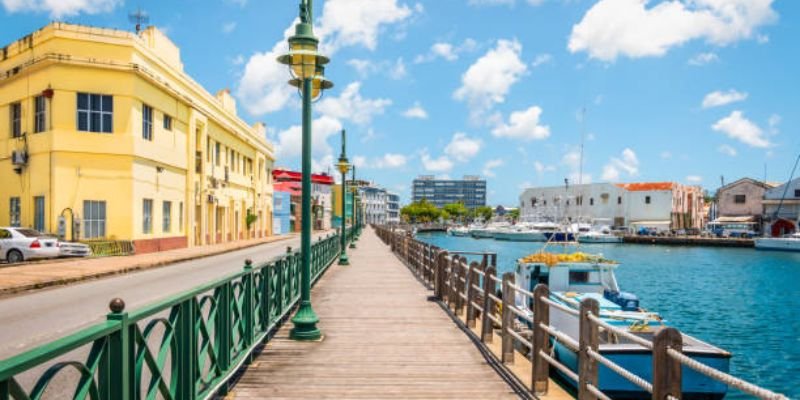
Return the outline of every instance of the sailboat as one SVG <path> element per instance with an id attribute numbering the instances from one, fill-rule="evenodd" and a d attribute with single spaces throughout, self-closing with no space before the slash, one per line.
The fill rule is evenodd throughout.
<path id="1" fill-rule="evenodd" d="M 781 237 L 763 237 L 755 239 L 755 248 L 761 250 L 776 250 L 800 252 L 800 233 L 796 232 L 792 232 Z M 779 217 L 781 209 L 787 197 L 800 161 L 800 154 L 799 154 L 791 173 L 788 181 L 784 186 L 784 190 L 780 201 L 776 210 L 771 217 L 773 221 L 777 220 Z"/>

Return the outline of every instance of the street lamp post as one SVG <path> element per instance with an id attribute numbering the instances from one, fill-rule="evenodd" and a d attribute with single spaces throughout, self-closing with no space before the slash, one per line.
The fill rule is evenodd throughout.
<path id="1" fill-rule="evenodd" d="M 289 53 L 279 57 L 277 61 L 288 66 L 292 77 L 288 84 L 299 89 L 302 99 L 302 168 L 301 235 L 301 292 L 300 307 L 292 320 L 294 326 L 290 333 L 290 337 L 295 340 L 318 340 L 322 335 L 316 325 L 319 320 L 311 305 L 310 290 L 311 282 L 311 188 L 312 102 L 318 99 L 324 91 L 334 86 L 324 78 L 324 65 L 330 62 L 328 58 L 318 53 L 319 40 L 313 35 L 313 25 L 312 0 L 301 0 L 299 17 L 300 21 L 295 27 L 295 34 L 288 39 Z"/>
<path id="2" fill-rule="evenodd" d="M 341 154 L 338 161 L 337 166 L 338 169 L 341 174 L 342 181 L 341 196 L 342 212 L 341 225 L 341 250 L 338 265 L 349 265 L 349 261 L 346 252 L 347 243 L 346 242 L 346 206 L 345 208 L 346 200 L 346 192 L 347 188 L 346 181 L 346 176 L 349 171 L 350 165 L 346 156 L 346 133 L 343 129 L 341 133 L 342 137 L 342 145 Z"/>
<path id="3" fill-rule="evenodd" d="M 352 209 L 353 219 L 353 237 L 350 244 L 350 249 L 355 249 L 358 236 L 359 223 L 356 203 L 356 199 L 358 190 L 358 186 L 356 182 L 356 167 L 357 166 L 353 165 L 352 173 L 353 191 Z"/>

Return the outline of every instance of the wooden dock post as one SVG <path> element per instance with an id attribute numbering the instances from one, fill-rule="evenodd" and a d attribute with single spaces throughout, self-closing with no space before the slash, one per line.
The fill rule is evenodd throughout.
<path id="1" fill-rule="evenodd" d="M 549 334 L 540 326 L 544 325 L 549 325 L 549 305 L 540 299 L 545 298 L 549 298 L 549 288 L 543 284 L 539 284 L 534 288 L 533 311 L 534 322 L 533 331 L 532 371 L 532 385 L 534 393 L 538 395 L 546 394 L 548 390 L 549 374 L 550 365 L 541 355 L 542 352 L 546 354 L 550 354 L 550 347 Z"/>
<path id="2" fill-rule="evenodd" d="M 595 316 L 599 316 L 599 304 L 597 300 L 592 298 L 587 298 L 582 301 L 580 305 L 579 326 L 579 359 L 578 363 L 579 369 L 578 400 L 595 400 L 598 398 L 586 387 L 590 384 L 596 387 L 598 386 L 598 368 L 597 361 L 589 355 L 589 349 L 598 353 L 599 343 L 599 327 L 588 318 L 590 313 Z"/>
<path id="3" fill-rule="evenodd" d="M 513 321 L 514 315 L 510 308 L 514 303 L 514 295 L 511 286 L 515 281 L 514 273 L 508 272 L 503 274 L 502 297 L 503 302 L 502 313 L 502 326 L 501 330 L 502 340 L 502 362 L 505 363 L 513 364 L 514 360 L 514 351 L 513 338 L 509 332 L 513 329 Z"/>
<path id="4" fill-rule="evenodd" d="M 446 265 L 448 253 L 447 251 L 440 251 L 437 255 L 435 270 L 434 275 L 435 282 L 434 287 L 434 295 L 439 301 L 443 300 L 446 292 Z"/>
<path id="5" fill-rule="evenodd" d="M 464 291 L 465 287 L 462 278 L 466 279 L 466 275 L 464 271 L 464 267 L 467 261 L 466 257 L 460 257 L 458 262 L 455 266 L 455 311 L 456 315 L 460 315 L 464 310 L 464 301 L 461 295 Z"/>
<path id="6" fill-rule="evenodd" d="M 494 295 L 495 291 L 495 283 L 493 279 L 496 273 L 494 266 L 490 266 L 484 270 L 484 278 L 483 287 L 484 293 L 481 332 L 481 340 L 485 343 L 492 343 L 493 339 L 493 322 L 490 317 L 494 315 L 494 311 L 495 305 L 490 295 Z"/>
<path id="7" fill-rule="evenodd" d="M 664 328 L 655 335 L 653 345 L 653 386 L 652 399 L 666 399 L 668 395 L 680 400 L 682 398 L 681 385 L 682 378 L 681 363 L 677 360 L 669 356 L 667 352 L 669 348 L 679 351 L 682 349 L 682 337 L 680 332 L 674 328 Z"/>
<path id="8" fill-rule="evenodd" d="M 468 327 L 473 328 L 476 326 L 476 309 L 473 304 L 475 302 L 476 294 L 473 286 L 477 281 L 477 274 L 476 270 L 479 268 L 479 264 L 474 261 L 470 264 L 469 273 L 467 274 L 466 291 L 467 298 L 466 313 L 466 323 Z"/>
<path id="9" fill-rule="evenodd" d="M 456 284 L 457 280 L 457 272 L 458 264 L 460 261 L 460 256 L 454 255 L 450 260 L 448 273 L 449 283 L 450 284 L 448 292 L 448 305 L 450 309 L 456 310 L 457 288 Z"/>

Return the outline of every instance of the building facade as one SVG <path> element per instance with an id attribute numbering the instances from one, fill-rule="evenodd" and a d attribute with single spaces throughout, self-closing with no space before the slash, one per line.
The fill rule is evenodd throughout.
<path id="1" fill-rule="evenodd" d="M 763 202 L 764 208 L 763 212 L 764 232 L 774 237 L 779 237 L 786 234 L 797 232 L 800 227 L 800 177 L 785 184 L 766 190 Z"/>
<path id="2" fill-rule="evenodd" d="M 635 183 L 623 184 L 601 183 L 526 189 L 520 196 L 520 219 L 541 219 L 557 221 L 583 221 L 602 220 L 606 223 L 618 226 L 627 226 L 633 229 L 645 227 L 661 230 L 693 228 L 702 229 L 704 218 L 702 188 L 669 182 L 658 182 L 654 183 Z"/>
<path id="3" fill-rule="evenodd" d="M 312 174 L 312 190 L 311 194 L 312 206 L 312 229 L 317 230 L 324 230 L 331 229 L 332 217 L 333 219 L 332 187 L 334 183 L 334 179 L 330 175 L 324 174 Z M 276 188 L 280 187 L 286 190 L 294 193 L 299 197 L 302 192 L 301 184 L 302 182 L 302 173 L 283 169 L 275 169 L 273 172 L 273 178 L 275 182 Z M 298 224 L 301 218 L 297 218 Z"/>
<path id="4" fill-rule="evenodd" d="M 749 178 L 743 178 L 719 188 L 714 199 L 716 204 L 714 222 L 721 223 L 739 223 L 751 225 L 757 233 L 760 231 L 762 226 L 762 217 L 764 213 L 764 198 L 767 191 L 775 186 L 775 185 Z"/>
<path id="5" fill-rule="evenodd" d="M 53 23 L 5 47 L 0 57 L 0 127 L 9 128 L 0 134 L 0 225 L 28 226 L 78 239 L 133 240 L 138 253 L 267 236 L 272 232 L 272 189 L 270 173 L 274 159 L 272 146 L 266 141 L 264 124 L 250 126 L 237 116 L 235 101 L 226 90 L 213 96 L 184 72 L 179 49 L 153 26 L 137 34 L 117 30 Z"/>
<path id="6" fill-rule="evenodd" d="M 386 192 L 387 200 L 387 224 L 399 224 L 401 220 L 400 211 L 400 197 L 398 194 L 391 192 Z"/>
<path id="7" fill-rule="evenodd" d="M 372 186 L 367 186 L 359 188 L 359 193 L 363 207 L 365 220 L 364 222 L 368 224 L 377 224 L 382 225 L 388 223 L 388 199 L 387 192 L 383 189 Z"/>
<path id="8" fill-rule="evenodd" d="M 474 176 L 465 176 L 462 180 L 437 179 L 432 176 L 420 176 L 412 182 L 412 199 L 415 203 L 424 199 L 434 204 L 438 207 L 442 207 L 447 204 L 458 203 L 462 203 L 469 209 L 474 209 L 478 207 L 486 206 L 486 181 Z"/>
<path id="9" fill-rule="evenodd" d="M 273 194 L 273 235 L 284 235 L 294 231 L 293 205 L 290 192 L 282 191 L 276 189 Z"/>

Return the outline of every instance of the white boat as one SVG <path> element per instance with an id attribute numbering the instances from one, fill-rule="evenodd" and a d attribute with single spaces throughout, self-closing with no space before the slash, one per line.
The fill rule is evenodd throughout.
<path id="1" fill-rule="evenodd" d="M 755 248 L 761 250 L 772 250 L 793 251 L 800 252 L 800 233 L 794 233 L 778 238 L 757 238 L 755 241 Z"/>
<path id="2" fill-rule="evenodd" d="M 471 228 L 469 231 L 471 236 L 475 238 L 493 238 L 497 232 L 503 230 L 511 225 L 507 222 L 503 221 L 501 222 L 494 222 L 489 224 L 482 227 Z"/>
<path id="3" fill-rule="evenodd" d="M 584 232 L 579 234 L 577 239 L 579 243 L 622 243 L 623 241 L 622 237 L 615 235 L 608 226 L 597 226 L 592 228 L 589 232 Z"/>
<path id="4" fill-rule="evenodd" d="M 452 228 L 448 228 L 447 233 L 452 236 L 461 237 L 466 237 L 470 235 L 470 231 L 469 228 L 465 227 L 450 227 Z"/>
<path id="5" fill-rule="evenodd" d="M 494 239 L 505 241 L 530 242 L 542 242 L 546 240 L 544 233 L 540 230 L 536 229 L 531 223 L 523 222 L 506 228 L 497 230 L 494 234 Z"/>

